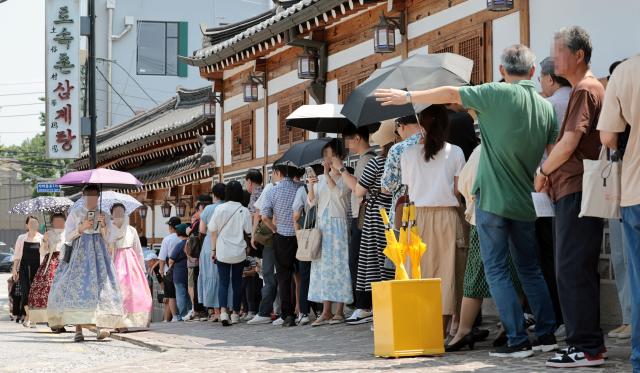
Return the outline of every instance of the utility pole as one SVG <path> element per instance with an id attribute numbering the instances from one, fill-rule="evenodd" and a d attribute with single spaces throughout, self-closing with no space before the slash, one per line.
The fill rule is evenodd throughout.
<path id="1" fill-rule="evenodd" d="M 90 168 L 95 169 L 97 166 L 97 139 L 96 106 L 96 83 L 95 79 L 96 75 L 95 40 L 95 0 L 88 0 L 88 12 L 90 32 L 88 42 L 87 80 L 88 107 L 90 122 L 89 153 Z"/>

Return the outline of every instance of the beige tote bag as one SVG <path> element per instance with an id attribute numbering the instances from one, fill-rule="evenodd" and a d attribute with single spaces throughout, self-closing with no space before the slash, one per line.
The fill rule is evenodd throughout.
<path id="1" fill-rule="evenodd" d="M 321 248 L 322 238 L 321 231 L 317 228 L 307 228 L 307 224 L 310 213 L 308 211 L 305 215 L 303 229 L 296 231 L 296 235 L 298 246 L 296 254 L 296 258 L 300 261 L 314 261 L 321 258 Z"/>
<path id="2" fill-rule="evenodd" d="M 579 217 L 587 216 L 605 218 L 609 219 L 614 218 L 620 218 L 621 178 L 621 161 L 610 160 L 608 149 L 603 145 L 598 160 L 583 160 L 584 169 L 582 199 Z"/>

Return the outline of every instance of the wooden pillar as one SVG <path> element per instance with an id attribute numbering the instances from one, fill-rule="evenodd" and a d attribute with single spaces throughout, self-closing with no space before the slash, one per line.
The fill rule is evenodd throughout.
<path id="1" fill-rule="evenodd" d="M 529 5 L 529 0 L 519 0 L 519 12 L 520 34 L 520 43 L 527 46 L 530 46 L 530 28 Z"/>

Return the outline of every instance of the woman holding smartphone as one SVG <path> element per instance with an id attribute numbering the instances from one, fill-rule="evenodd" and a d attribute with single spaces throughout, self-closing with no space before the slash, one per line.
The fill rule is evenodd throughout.
<path id="1" fill-rule="evenodd" d="M 56 272 L 49 295 L 47 312 L 50 328 L 60 328 L 67 324 L 76 325 L 75 343 L 84 341 L 82 326 L 96 326 L 98 330 L 98 339 L 103 339 L 109 336 L 108 329 L 115 329 L 123 317 L 123 304 L 117 277 L 105 240 L 109 223 L 104 213 L 98 209 L 99 188 L 95 185 L 88 185 L 82 190 L 85 203 L 71 210 L 65 224 L 63 258 Z"/>

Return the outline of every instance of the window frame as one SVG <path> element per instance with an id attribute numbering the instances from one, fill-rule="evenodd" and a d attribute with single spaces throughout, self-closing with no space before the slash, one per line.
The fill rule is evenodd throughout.
<path id="1" fill-rule="evenodd" d="M 180 26 L 181 22 L 165 21 L 145 21 L 141 20 L 137 22 L 138 30 L 136 45 L 136 75 L 145 76 L 172 76 L 178 77 L 180 72 L 180 64 L 181 62 L 178 58 L 180 51 L 181 30 Z M 140 24 L 144 24 L 164 24 L 164 71 L 163 73 L 140 73 Z M 167 64 L 167 50 L 168 52 L 167 43 L 169 38 L 176 40 L 176 67 L 175 74 L 167 74 L 168 65 Z M 176 37 L 168 37 L 168 24 L 174 24 L 176 28 Z"/>

